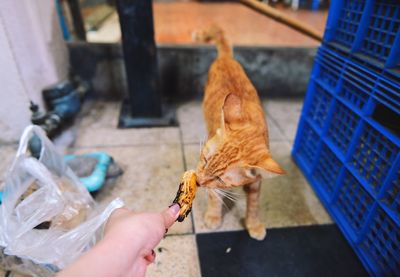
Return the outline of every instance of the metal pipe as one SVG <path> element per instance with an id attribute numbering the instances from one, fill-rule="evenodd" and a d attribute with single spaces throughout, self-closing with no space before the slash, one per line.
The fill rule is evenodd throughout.
<path id="1" fill-rule="evenodd" d="M 285 14 L 270 6 L 266 4 L 259 2 L 255 0 L 238 0 L 243 4 L 259 12 L 280 22 L 285 24 L 294 29 L 319 41 L 322 41 L 323 37 L 323 33 L 306 24 Z"/>

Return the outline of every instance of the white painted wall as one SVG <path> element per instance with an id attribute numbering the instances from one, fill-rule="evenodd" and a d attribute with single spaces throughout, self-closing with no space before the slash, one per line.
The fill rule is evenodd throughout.
<path id="1" fill-rule="evenodd" d="M 54 0 L 0 0 L 0 143 L 17 141 L 24 127 L 30 123 L 29 98 L 43 107 L 41 92 L 43 88 L 67 77 L 68 71 L 68 55 L 66 45 L 63 39 L 56 12 Z"/>

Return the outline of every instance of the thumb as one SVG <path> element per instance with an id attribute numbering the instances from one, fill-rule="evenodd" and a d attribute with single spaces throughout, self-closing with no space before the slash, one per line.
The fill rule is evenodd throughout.
<path id="1" fill-rule="evenodd" d="M 179 214 L 180 208 L 181 207 L 177 204 L 175 204 L 169 208 L 165 210 L 161 213 L 164 220 L 164 224 L 166 229 L 170 228 L 177 219 Z"/>

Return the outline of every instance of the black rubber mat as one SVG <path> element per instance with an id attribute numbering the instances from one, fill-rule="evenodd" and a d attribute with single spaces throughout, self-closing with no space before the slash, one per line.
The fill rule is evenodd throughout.
<path id="1" fill-rule="evenodd" d="M 197 235 L 197 240 L 202 277 L 223 276 L 233 277 L 238 276 L 324 276 L 368 276 L 361 263 L 337 227 L 333 225 L 315 226 L 274 229 L 268 230 L 266 239 L 261 242 L 250 239 L 246 231 L 225 232 Z"/>

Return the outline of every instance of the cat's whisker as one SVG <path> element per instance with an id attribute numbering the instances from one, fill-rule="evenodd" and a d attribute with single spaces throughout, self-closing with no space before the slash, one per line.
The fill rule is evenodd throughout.
<path id="1" fill-rule="evenodd" d="M 239 192 L 236 192 L 231 190 L 227 190 L 221 189 L 223 192 L 231 196 L 231 197 L 240 198 L 238 197 L 243 197 L 244 194 Z"/>
<path id="2" fill-rule="evenodd" d="M 236 202 L 238 199 L 229 195 L 222 191 L 218 189 L 215 190 L 221 197 L 226 198 L 231 201 L 234 202 Z"/>
<path id="3" fill-rule="evenodd" d="M 232 190 L 228 190 L 226 189 L 220 188 L 220 190 L 226 193 L 237 196 L 242 196 L 243 194 L 243 193 Z"/>
<path id="4" fill-rule="evenodd" d="M 218 189 L 211 189 L 212 193 L 214 193 L 214 195 L 219 196 L 217 197 L 223 201 L 223 194 L 222 196 Z"/>
<path id="5" fill-rule="evenodd" d="M 216 188 L 212 190 L 219 195 L 224 197 L 225 195 L 222 193 L 221 192 L 218 188 Z"/>
<path id="6" fill-rule="evenodd" d="M 213 189 L 208 189 L 207 187 L 207 193 L 211 195 L 212 193 L 219 201 L 223 202 L 223 201 L 219 194 Z"/>
<path id="7" fill-rule="evenodd" d="M 237 199 L 242 198 L 244 197 L 244 193 L 231 190 L 220 189 L 225 193 L 228 194 L 230 197 L 235 198 Z"/>
<path id="8" fill-rule="evenodd" d="M 238 197 L 238 195 L 232 194 L 224 190 L 220 190 L 221 194 L 222 194 L 229 198 L 233 199 L 237 199 Z"/>
<path id="9" fill-rule="evenodd" d="M 211 194 L 212 192 L 214 196 L 223 204 L 226 209 L 229 209 L 222 197 L 218 192 L 216 189 L 208 189 L 208 190 Z"/>
<path id="10" fill-rule="evenodd" d="M 216 189 L 217 192 L 222 196 L 230 200 L 236 202 L 234 201 L 238 201 L 238 195 L 231 194 L 228 192 L 224 190 L 220 189 Z"/>
<path id="11" fill-rule="evenodd" d="M 235 194 L 222 189 L 218 189 L 218 190 L 220 193 L 222 195 L 227 198 L 228 198 L 233 201 L 237 201 L 237 198 Z M 220 182 L 223 186 L 227 187 L 227 185 L 221 178 L 217 178 L 218 182 Z"/>
<path id="12" fill-rule="evenodd" d="M 205 143 L 207 139 L 207 138 L 204 134 L 202 138 L 200 141 L 200 148 L 202 149 L 203 148 Z"/>

